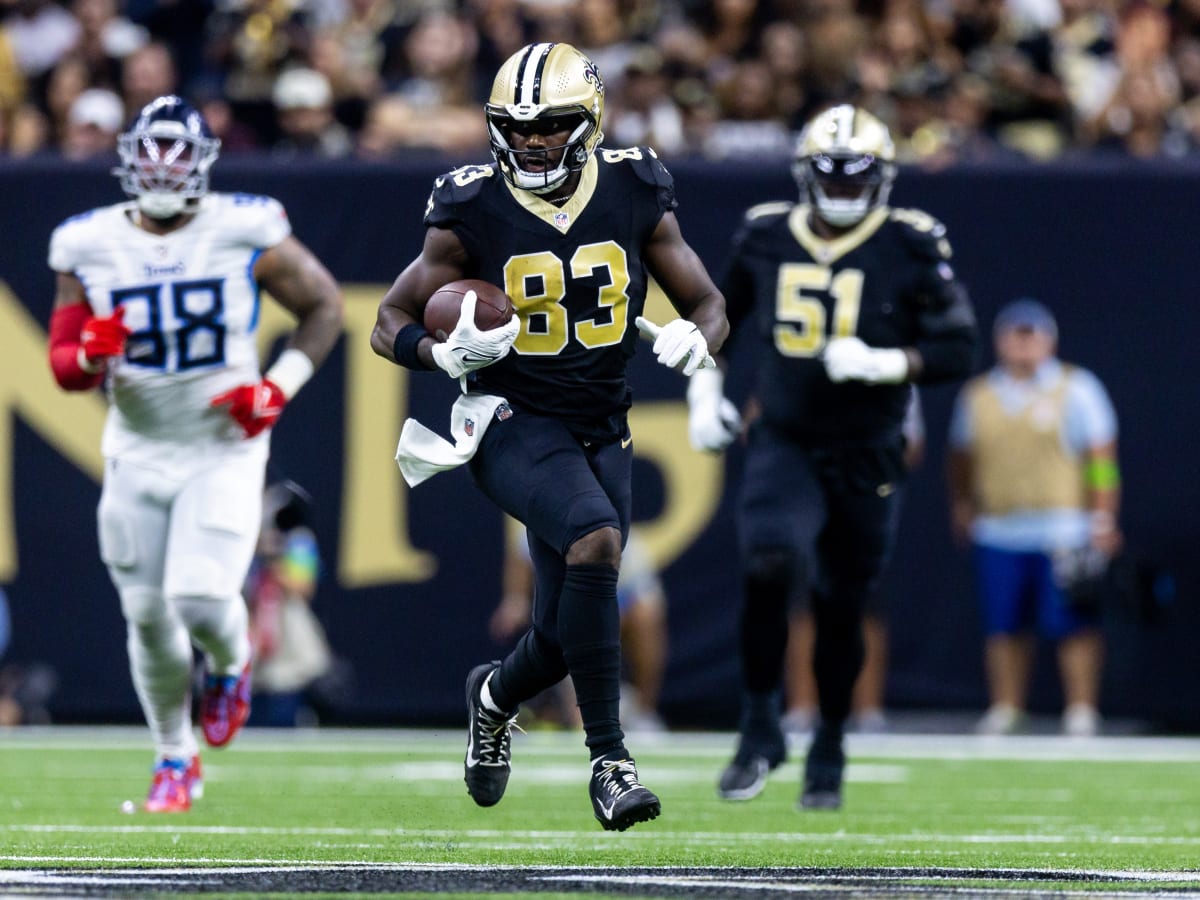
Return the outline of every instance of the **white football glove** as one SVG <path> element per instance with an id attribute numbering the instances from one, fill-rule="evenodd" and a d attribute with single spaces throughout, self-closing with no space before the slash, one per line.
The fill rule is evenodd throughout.
<path id="1" fill-rule="evenodd" d="M 712 368 L 716 365 L 708 351 L 707 341 L 695 323 L 681 318 L 675 319 L 663 326 L 659 326 L 640 316 L 635 319 L 635 323 L 642 335 L 653 340 L 653 350 L 659 363 L 669 368 L 679 371 L 686 376 L 691 376 L 700 368 Z"/>
<path id="2" fill-rule="evenodd" d="M 476 291 L 471 290 L 464 295 L 458 322 L 445 341 L 434 345 L 431 351 L 435 364 L 452 378 L 460 378 L 471 372 L 492 364 L 504 357 L 509 351 L 520 331 L 520 320 L 515 314 L 504 326 L 484 331 L 475 326 Z"/>
<path id="3" fill-rule="evenodd" d="M 854 380 L 870 384 L 893 384 L 905 381 L 908 374 L 908 357 L 904 350 L 897 348 L 871 348 L 857 337 L 850 336 L 835 338 L 829 341 L 823 354 L 823 362 L 828 376 L 833 383 Z"/>
<path id="4" fill-rule="evenodd" d="M 688 429 L 690 445 L 696 450 L 715 452 L 722 451 L 736 439 L 742 428 L 741 418 L 736 407 L 723 393 L 724 372 L 719 368 L 699 369 L 690 379 L 687 392 L 689 411 Z"/>

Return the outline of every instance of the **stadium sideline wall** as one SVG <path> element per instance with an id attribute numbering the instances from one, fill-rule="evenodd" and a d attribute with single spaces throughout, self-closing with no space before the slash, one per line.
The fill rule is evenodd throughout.
<path id="1" fill-rule="evenodd" d="M 353 670 L 352 688 L 325 713 L 345 724 L 452 724 L 460 721 L 462 680 L 471 665 L 502 654 L 485 633 L 487 618 L 498 596 L 503 523 L 461 471 L 442 475 L 409 493 L 391 460 L 404 416 L 411 414 L 434 426 L 445 423 L 455 387 L 436 375 L 410 377 L 373 356 L 367 343 L 379 297 L 421 245 L 421 215 L 433 178 L 446 167 L 437 160 L 390 166 L 343 163 L 281 168 L 261 160 L 227 158 L 216 166 L 214 187 L 274 195 L 286 204 L 297 235 L 324 260 L 347 291 L 347 336 L 275 429 L 271 476 L 296 479 L 312 493 L 325 566 L 315 606 L 337 652 Z M 1038 296 L 1059 314 L 1063 358 L 1094 369 L 1109 387 L 1121 420 L 1121 452 L 1126 500 L 1122 520 L 1134 555 L 1173 574 L 1177 597 L 1148 621 L 1124 602 L 1105 616 L 1110 646 L 1103 701 L 1105 712 L 1175 729 L 1200 729 L 1200 707 L 1193 701 L 1197 670 L 1200 501 L 1194 457 L 1200 441 L 1200 385 L 1192 373 L 1200 330 L 1195 243 L 1200 230 L 1200 205 L 1186 201 L 1200 186 L 1200 168 L 1112 162 L 1070 166 L 956 169 L 935 173 L 903 171 L 892 198 L 895 205 L 922 207 L 947 223 L 958 271 L 972 291 L 986 337 L 995 309 L 1016 295 Z M 121 199 L 107 166 L 39 160 L 0 165 L 0 444 L 0 582 L 9 593 L 15 635 L 3 664 L 50 663 L 60 679 L 50 710 L 57 721 L 138 721 L 117 600 L 98 559 L 95 531 L 102 398 L 63 395 L 51 380 L 43 349 L 54 283 L 45 263 L 49 233 L 66 216 Z M 736 449 L 725 464 L 687 449 L 684 383 L 642 351 L 633 363 L 636 519 L 665 570 L 672 642 L 663 709 L 670 723 L 685 727 L 732 728 L 737 704 L 735 542 L 731 515 L 741 459 Z M 930 448 L 908 491 L 901 541 L 886 584 L 893 638 L 888 703 L 899 708 L 973 710 L 984 706 L 980 632 L 967 558 L 950 544 L 943 489 L 944 438 L 953 388 L 924 392 Z M 795 196 L 786 170 L 675 163 L 683 233 L 717 275 L 741 211 L 752 203 Z M 1034 708 L 1054 712 L 1060 699 L 1048 653 L 1035 682 Z M 288 320 L 268 303 L 264 305 L 264 353 Z M 734 395 L 745 393 L 745 377 L 730 383 Z M 979 368 L 992 361 L 986 338 Z M 457 560 L 470 547 L 470 566 Z"/>

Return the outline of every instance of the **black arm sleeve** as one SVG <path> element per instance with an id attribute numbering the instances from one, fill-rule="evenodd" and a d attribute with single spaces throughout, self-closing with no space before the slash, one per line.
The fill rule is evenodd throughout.
<path id="1" fill-rule="evenodd" d="M 973 370 L 976 359 L 978 336 L 973 310 L 965 287 L 958 281 L 950 280 L 943 289 L 939 304 L 926 307 L 918 315 L 922 335 L 915 346 L 924 361 L 919 381 L 923 383 L 936 383 L 964 378 Z"/>
<path id="2" fill-rule="evenodd" d="M 930 219 L 932 224 L 922 228 L 905 227 L 904 233 L 908 240 L 910 252 L 917 265 L 916 276 L 910 288 L 910 301 L 915 305 L 917 334 L 914 346 L 921 356 L 923 364 L 918 382 L 930 384 L 961 379 L 970 374 L 976 363 L 978 336 L 974 310 L 966 287 L 956 276 L 950 262 L 951 252 L 942 223 Z"/>

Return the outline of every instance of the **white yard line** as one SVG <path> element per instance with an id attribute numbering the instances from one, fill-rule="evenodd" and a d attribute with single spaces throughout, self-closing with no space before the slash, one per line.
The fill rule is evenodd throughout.
<path id="1" fill-rule="evenodd" d="M 570 845 L 597 837 L 596 831 L 536 830 L 362 828 L 326 827 L 147 825 L 21 824 L 0 826 L 0 833 L 83 834 L 181 834 L 223 836 L 289 836 L 371 838 L 404 838 L 420 840 L 503 841 L 521 845 L 522 841 L 548 842 L 554 845 Z M 698 844 L 711 842 L 749 844 L 777 841 L 852 843 L 879 845 L 895 844 L 1028 845 L 1071 845 L 1200 846 L 1200 836 L 1081 834 L 945 834 L 923 833 L 909 834 L 852 832 L 848 831 L 807 833 L 793 832 L 769 833 L 682 831 L 656 831 L 625 834 L 624 840 L 643 842 L 679 839 Z"/>
<path id="2" fill-rule="evenodd" d="M 207 775 L 234 772 L 257 783 L 270 782 L 343 783 L 349 781 L 391 783 L 401 780 L 415 786 L 446 782 L 462 782 L 463 762 L 457 756 L 452 759 L 358 765 L 294 765 L 280 766 L 241 759 L 229 762 L 204 763 Z M 717 767 L 707 763 L 684 764 L 673 761 L 669 767 L 654 770 L 654 784 L 693 785 L 708 785 L 715 782 Z M 852 762 L 847 766 L 846 781 L 852 783 L 902 783 L 908 780 L 909 766 L 882 763 Z M 588 778 L 590 770 L 584 754 L 579 752 L 580 760 L 573 764 L 538 762 L 537 777 L 540 784 L 574 785 Z M 778 776 L 794 780 L 794 773 L 781 771 Z M 526 762 L 536 757 L 524 755 Z"/>
<path id="3" fill-rule="evenodd" d="M 1177 737 L 1103 736 L 1092 738 L 1068 738 L 1056 735 L 1021 735 L 996 738 L 957 734 L 912 734 L 856 735 L 848 735 L 847 748 L 850 756 L 869 759 L 996 760 L 1046 761 L 1083 760 L 1122 762 L 1200 762 L 1200 738 Z M 457 749 L 464 739 L 461 728 L 438 729 L 364 730 L 343 729 L 293 730 L 285 733 L 275 729 L 247 729 L 240 735 L 235 749 L 248 753 L 300 752 L 338 754 L 388 754 L 438 751 L 448 747 Z M 150 745 L 146 730 L 135 727 L 97 727 L 53 726 L 0 729 L 0 751 L 70 749 L 145 749 Z M 629 742 L 637 747 L 639 759 L 660 756 L 725 759 L 734 749 L 735 737 L 732 733 L 699 732 L 673 732 L 661 734 L 631 734 Z M 541 731 L 514 737 L 518 753 L 535 757 L 583 758 L 582 733 Z M 792 738 L 793 748 L 806 747 L 807 738 Z"/>

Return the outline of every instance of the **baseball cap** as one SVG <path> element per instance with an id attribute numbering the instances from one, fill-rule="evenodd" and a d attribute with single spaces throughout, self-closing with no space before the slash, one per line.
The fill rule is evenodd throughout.
<path id="1" fill-rule="evenodd" d="M 1030 298 L 1020 298 L 1009 303 L 1000 310 L 996 317 L 994 325 L 994 333 L 999 334 L 1013 329 L 1024 328 L 1044 333 L 1052 338 L 1057 339 L 1057 325 L 1054 316 L 1046 306 L 1038 301 Z"/>
<path id="2" fill-rule="evenodd" d="M 272 98 L 276 107 L 283 110 L 294 109 L 315 109 L 327 106 L 332 101 L 332 91 L 328 80 L 325 75 L 315 70 L 307 68 L 294 68 L 281 73 L 275 81 Z"/>
<path id="3" fill-rule="evenodd" d="M 68 116 L 70 123 L 78 125 L 92 125 L 102 130 L 115 133 L 121 130 L 125 115 L 122 101 L 114 92 L 103 89 L 89 89 L 80 93 L 70 106 Z"/>

